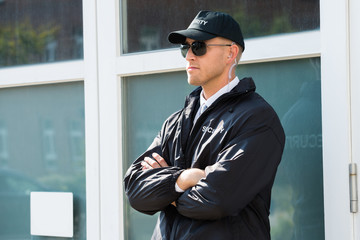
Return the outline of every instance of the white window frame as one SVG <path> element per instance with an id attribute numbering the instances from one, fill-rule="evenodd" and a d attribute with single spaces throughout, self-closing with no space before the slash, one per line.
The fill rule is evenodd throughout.
<path id="1" fill-rule="evenodd" d="M 360 69 L 358 66 L 360 62 L 360 30 L 358 24 L 360 21 L 360 17 L 358 13 L 360 10 L 360 2 L 355 0 L 350 0 L 348 5 L 349 17 L 349 50 L 350 72 L 350 90 L 351 118 L 351 126 L 352 156 L 352 162 L 357 164 L 359 170 L 360 158 L 360 150 L 358 146 L 360 146 L 360 128 L 359 124 L 360 120 Z M 360 219 L 359 214 L 353 214 L 353 223 L 354 227 L 353 234 L 354 239 L 360 239 Z"/>
<path id="2" fill-rule="evenodd" d="M 123 201 L 124 197 L 122 181 L 123 172 L 122 165 L 123 138 L 121 129 L 123 116 L 122 109 L 121 82 L 123 77 L 138 75 L 178 71 L 185 70 L 185 62 L 177 49 L 171 49 L 122 55 L 120 51 L 121 42 L 120 33 L 120 0 L 88 0 L 83 2 L 84 36 L 84 60 L 61 62 L 4 68 L 0 69 L 0 88 L 80 81 L 84 81 L 85 103 L 86 176 L 87 218 L 87 240 L 107 239 L 123 239 Z M 321 30 L 271 36 L 246 40 L 246 50 L 240 64 L 318 57 L 321 55 L 323 148 L 325 227 L 326 239 L 355 239 L 357 232 L 354 226 L 359 224 L 358 216 L 349 213 L 348 176 L 348 162 L 358 162 L 360 150 L 356 148 L 360 141 L 360 130 L 356 123 L 360 117 L 360 98 L 355 93 L 360 91 L 359 70 L 350 71 L 350 63 L 360 62 L 359 55 L 351 54 L 350 48 L 360 52 L 357 46 L 360 34 L 355 25 L 348 24 L 360 20 L 354 9 L 360 9 L 358 0 L 320 0 L 321 12 Z"/>
<path id="3" fill-rule="evenodd" d="M 360 87 L 358 82 L 360 74 L 358 66 L 360 54 L 358 43 L 360 39 L 360 32 L 356 26 L 360 19 L 357 13 L 360 9 L 359 1 L 353 0 L 338 1 L 336 0 L 322 0 L 320 5 L 321 19 L 321 51 L 322 105 L 323 150 L 324 196 L 325 220 L 325 233 L 326 239 L 358 239 L 359 225 L 358 213 L 350 213 L 349 182 L 349 163 L 359 163 L 359 151 L 358 147 L 360 134 L 358 123 L 360 117 L 359 108 L 359 96 L 355 93 L 359 93 Z"/>

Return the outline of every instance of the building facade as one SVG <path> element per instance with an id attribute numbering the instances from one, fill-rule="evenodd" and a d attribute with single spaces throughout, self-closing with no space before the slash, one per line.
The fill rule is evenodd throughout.
<path id="1" fill-rule="evenodd" d="M 358 239 L 360 230 L 357 203 L 356 180 L 356 171 L 349 172 L 349 163 L 355 165 L 359 160 L 360 129 L 357 123 L 360 116 L 359 82 L 360 70 L 356 67 L 360 62 L 360 31 L 358 27 L 360 3 L 354 0 L 337 1 L 333 0 L 250 1 L 242 0 L 217 1 L 121 0 L 65 0 L 41 1 L 19 0 L 1 0 L 0 6 L 0 239 L 69 239 L 69 232 L 51 232 L 45 225 L 35 229 L 35 217 L 40 214 L 32 205 L 35 200 L 30 193 L 73 193 L 72 205 L 57 206 L 73 212 L 70 239 L 149 239 L 157 217 L 143 215 L 130 208 L 123 192 L 122 178 L 129 164 L 149 146 L 167 116 L 181 108 L 186 95 L 194 88 L 186 82 L 185 62 L 178 49 L 167 42 L 167 35 L 170 31 L 185 28 L 200 9 L 228 12 L 239 22 L 244 33 L 246 48 L 237 70 L 238 77 L 253 76 L 258 92 L 272 105 L 282 121 L 286 135 L 286 146 L 274 185 L 270 217 L 272 239 Z M 51 216 L 59 219 L 55 210 L 46 221 L 51 222 Z M 44 200 L 43 207 L 57 208 Z"/>

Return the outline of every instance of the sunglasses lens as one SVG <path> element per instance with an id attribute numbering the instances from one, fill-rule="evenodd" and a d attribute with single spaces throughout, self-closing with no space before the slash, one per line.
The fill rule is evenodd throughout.
<path id="1" fill-rule="evenodd" d="M 205 54 L 206 52 L 206 44 L 203 42 L 196 41 L 191 44 L 191 49 L 194 55 L 197 56 L 201 56 Z M 182 44 L 180 47 L 181 53 L 184 58 L 186 58 L 187 53 L 190 48 L 190 45 L 188 44 Z"/>
<path id="2" fill-rule="evenodd" d="M 184 44 L 186 45 L 181 45 L 180 47 L 181 53 L 184 58 L 186 58 L 187 53 L 190 47 L 188 44 Z"/>
<path id="3" fill-rule="evenodd" d="M 200 42 L 196 41 L 197 42 L 193 42 L 191 48 L 194 54 L 194 55 L 199 56 L 201 56 L 205 54 L 206 52 L 206 44 L 204 42 Z"/>

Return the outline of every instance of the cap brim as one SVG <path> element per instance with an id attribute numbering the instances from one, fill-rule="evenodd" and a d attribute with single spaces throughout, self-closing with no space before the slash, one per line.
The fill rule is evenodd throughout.
<path id="1" fill-rule="evenodd" d="M 185 30 L 181 30 L 172 32 L 168 35 L 168 39 L 170 43 L 176 44 L 180 44 L 185 43 L 187 37 L 194 40 L 203 41 L 211 39 L 217 36 L 197 29 L 187 29 Z"/>

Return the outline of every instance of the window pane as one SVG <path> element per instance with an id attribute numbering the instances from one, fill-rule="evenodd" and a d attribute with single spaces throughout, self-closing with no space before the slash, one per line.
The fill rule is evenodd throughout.
<path id="1" fill-rule="evenodd" d="M 271 222 L 272 226 L 272 240 L 291 239 L 297 240 L 318 239 L 324 239 L 324 223 L 322 153 L 321 97 L 320 64 L 319 58 L 301 60 L 287 61 L 276 63 L 251 64 L 238 67 L 238 71 L 240 76 L 252 76 L 256 80 L 258 92 L 266 98 L 277 112 L 282 122 L 286 136 L 286 143 L 282 160 L 278 172 L 272 194 Z"/>
<path id="2" fill-rule="evenodd" d="M 86 239 L 85 161 L 84 124 L 84 103 L 83 82 L 72 83 L 44 85 L 32 87 L 21 87 L 0 89 L 0 209 L 0 239 L 36 239 L 43 240 L 51 238 L 30 236 L 30 191 L 49 191 L 74 192 L 74 239 Z"/>
<path id="3" fill-rule="evenodd" d="M 0 0 L 0 67 L 18 65 L 38 63 L 59 61 L 83 58 L 83 37 L 82 14 L 82 0 L 54 0 L 50 1 L 36 0 L 29 1 L 27 0 Z"/>
<path id="4" fill-rule="evenodd" d="M 240 77 L 253 76 L 257 86 L 257 90 L 274 108 L 282 121 L 287 137 L 283 158 L 279 168 L 273 190 L 271 214 L 271 232 L 273 240 L 291 239 L 295 240 L 324 239 L 322 169 L 322 147 L 320 85 L 320 62 L 319 58 L 244 65 L 240 65 L 237 70 Z M 143 76 L 129 77 L 124 80 L 124 89 L 126 108 L 126 119 L 124 129 L 126 133 L 125 157 L 128 161 L 123 163 L 126 169 L 136 158 L 146 150 L 160 129 L 163 122 L 170 114 L 182 108 L 185 97 L 193 88 L 187 84 L 185 72 L 178 72 Z M 150 217 L 135 211 L 126 203 L 125 228 L 126 239 L 132 240 L 143 239 L 150 239 L 156 220 L 156 216 Z"/>
<path id="5" fill-rule="evenodd" d="M 185 82 L 186 75 L 185 71 L 180 73 L 167 73 L 159 75 L 157 74 L 138 77 L 130 77 L 125 79 L 125 86 L 124 90 L 126 106 L 125 126 L 124 129 L 126 136 L 125 142 L 127 147 L 124 149 L 125 155 L 124 159 L 128 159 L 128 162 L 123 163 L 124 169 L 127 169 L 134 160 L 143 152 L 147 149 L 160 129 L 164 120 L 172 113 L 183 106 L 186 93 L 190 92 L 194 88 Z M 138 240 L 147 240 L 151 238 L 151 235 L 156 222 L 157 215 L 151 216 L 141 214 L 130 208 L 129 204 L 125 204 L 125 239 Z M 170 99 L 172 101 L 163 101 Z M 146 116 L 146 121 L 143 120 Z M 141 228 L 136 227 L 141 225 Z"/>
<path id="6" fill-rule="evenodd" d="M 171 1 L 123 0 L 123 30 L 123 52 L 127 53 L 160 49 L 172 47 L 175 46 L 167 42 L 167 35 L 172 31 L 186 28 L 200 10 L 207 10 L 227 12 L 235 18 L 240 24 L 245 38 L 249 38 L 282 33 L 287 33 L 311 30 L 319 28 L 319 0 L 289 0 L 285 1 L 279 0 L 268 1 L 258 0 L 234 0 L 228 1 L 206 0 L 193 1 L 187 0 L 183 1 L 177 0 Z"/>

